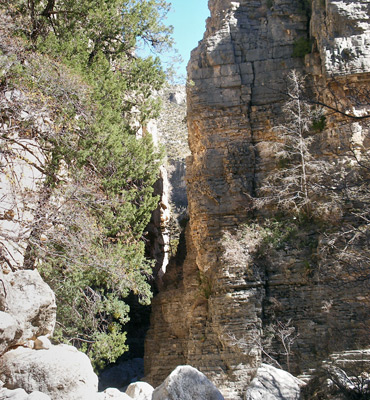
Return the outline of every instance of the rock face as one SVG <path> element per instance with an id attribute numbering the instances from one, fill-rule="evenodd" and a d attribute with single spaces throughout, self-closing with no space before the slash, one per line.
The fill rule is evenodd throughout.
<path id="1" fill-rule="evenodd" d="M 370 349 L 365 350 L 347 351 L 332 354 L 328 359 L 323 362 L 321 366 L 314 374 L 308 382 L 307 386 L 302 390 L 302 400 L 314 400 L 318 399 L 331 400 L 341 399 L 343 395 L 347 398 L 369 398 L 370 394 Z"/>
<path id="2" fill-rule="evenodd" d="M 369 37 L 370 27 L 369 21 L 370 5 L 368 1 L 349 1 L 351 0 L 338 1 L 328 0 L 323 4 L 318 0 L 313 0 L 313 15 L 311 21 L 311 32 L 318 44 L 318 49 L 324 70 L 329 74 L 344 75 L 361 74 L 369 71 L 370 67 L 370 41 Z"/>
<path id="3" fill-rule="evenodd" d="M 45 177 L 42 173 L 43 163 L 46 157 L 36 140 L 29 135 L 22 134 L 21 130 L 14 131 L 11 123 L 6 123 L 6 118 L 2 117 L 0 129 L 5 138 L 12 138 L 14 142 L 11 147 L 13 156 L 11 163 L 4 151 L 0 156 L 0 160 L 3 166 L 0 178 L 1 185 L 0 190 L 2 209 L 0 216 L 0 229 L 2 240 L 1 244 L 0 265 L 15 269 L 23 267 L 27 244 L 30 233 L 30 227 L 35 219 L 35 210 L 38 199 L 39 185 Z M 50 132 L 51 121 L 50 116 L 45 110 L 34 108 L 29 104 L 28 97 L 18 89 L 0 92 L 0 107 L 4 116 L 10 113 L 19 124 L 35 124 L 42 134 L 46 134 Z M 26 151 L 27 148 L 33 148 L 31 152 Z M 9 60 L 9 69 L 12 64 Z M 2 138 L 3 143 L 7 141 Z M 2 13 L 2 18 L 6 18 Z"/>
<path id="4" fill-rule="evenodd" d="M 225 263 L 222 256 L 224 232 L 234 230 L 250 217 L 251 197 L 255 196 L 259 183 L 271 170 L 274 158 L 271 141 L 276 136 L 272 128 L 281 123 L 286 75 L 293 69 L 310 73 L 313 81 L 325 85 L 333 75 L 348 82 L 369 82 L 369 1 L 319 1 L 268 0 L 245 1 L 209 0 L 211 15 L 204 38 L 192 53 L 188 68 L 188 112 L 189 142 L 192 155 L 188 158 L 187 176 L 190 223 L 187 232 L 185 262 L 172 265 L 164 279 L 164 288 L 154 300 L 152 322 L 146 343 L 145 369 L 149 382 L 156 385 L 177 365 L 190 364 L 202 371 L 219 387 L 226 399 L 241 399 L 261 363 L 261 335 L 275 316 L 289 321 L 299 334 L 294 352 L 294 360 L 278 360 L 297 374 L 314 366 L 337 348 L 352 348 L 354 336 L 359 347 L 369 345 L 362 327 L 369 323 L 368 308 L 370 297 L 362 290 L 352 286 L 343 290 L 327 285 L 318 285 L 310 276 L 304 263 L 308 247 L 298 250 L 283 250 L 267 265 L 260 266 Z M 299 43 L 312 43 L 312 53 L 292 57 Z M 321 136 L 321 146 L 326 147 L 335 128 Z M 344 92 L 338 91 L 338 96 L 345 96 Z M 328 313 L 328 303 L 333 306 Z M 277 342 L 271 346 L 280 347 Z"/>

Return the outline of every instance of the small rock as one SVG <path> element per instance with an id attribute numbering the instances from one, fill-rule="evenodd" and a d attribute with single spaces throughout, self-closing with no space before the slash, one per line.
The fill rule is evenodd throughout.
<path id="1" fill-rule="evenodd" d="M 12 96 L 12 92 L 10 91 L 6 91 L 4 95 L 7 101 L 11 101 Z"/>
<path id="2" fill-rule="evenodd" d="M 145 382 L 136 382 L 129 385 L 126 391 L 126 394 L 130 396 L 132 398 L 136 400 L 152 400 L 152 395 L 154 391 L 154 388 L 149 384 Z"/>
<path id="3" fill-rule="evenodd" d="M 186 102 L 186 94 L 184 90 L 180 90 L 169 94 L 169 101 L 178 105 L 185 104 Z"/>
<path id="4" fill-rule="evenodd" d="M 20 114 L 20 118 L 23 120 L 29 120 L 30 118 L 30 114 L 27 112 L 23 110 L 22 110 Z"/>
<path id="5" fill-rule="evenodd" d="M 39 336 L 34 342 L 34 349 L 37 350 L 45 349 L 46 350 L 50 349 L 52 346 L 52 345 L 49 339 L 45 336 Z"/>
<path id="6" fill-rule="evenodd" d="M 30 339 L 31 340 L 26 340 L 23 345 L 23 347 L 25 347 L 30 349 L 34 349 L 35 342 L 34 341 Z"/>

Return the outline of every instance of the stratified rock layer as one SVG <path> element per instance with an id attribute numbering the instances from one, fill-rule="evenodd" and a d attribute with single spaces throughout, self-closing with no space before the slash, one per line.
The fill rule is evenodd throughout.
<path id="1" fill-rule="evenodd" d="M 368 398 L 370 394 L 370 349 L 365 350 L 349 351 L 333 354 L 328 359 L 323 362 L 302 392 L 301 400 L 314 400 L 318 399 L 327 400 L 332 400 L 341 399 L 344 393 L 346 398 Z"/>
<path id="2" fill-rule="evenodd" d="M 250 265 L 233 265 L 223 260 L 222 232 L 234 230 L 249 218 L 251 200 L 261 180 L 272 168 L 274 157 L 270 141 L 276 136 L 271 128 L 281 123 L 286 76 L 292 69 L 311 73 L 313 82 L 323 84 L 333 75 L 354 82 L 360 77 L 363 82 L 369 81 L 369 1 L 312 1 L 312 7 L 306 7 L 308 2 L 289 0 L 268 0 L 243 1 L 209 0 L 211 15 L 204 38 L 192 53 L 188 68 L 188 110 L 189 142 L 192 155 L 188 158 L 187 175 L 190 223 L 187 229 L 186 256 L 184 264 L 172 265 L 164 279 L 165 287 L 154 300 L 152 322 L 146 344 L 145 366 L 148 380 L 156 386 L 178 364 L 190 364 L 204 372 L 221 390 L 226 399 L 243 398 L 244 392 L 261 363 L 261 332 L 278 310 L 300 332 L 294 361 L 287 362 L 295 372 L 315 366 L 318 360 L 338 347 L 350 348 L 352 337 L 360 338 L 362 329 L 358 321 L 369 320 L 365 311 L 370 298 L 355 287 L 343 289 L 315 285 L 305 268 L 306 249 L 278 253 L 276 259 L 262 270 Z M 313 53 L 292 57 L 298 42 L 308 42 L 310 31 Z M 334 306 L 330 314 L 325 307 L 325 299 L 332 299 Z M 354 53 L 346 57 L 345 46 L 350 46 Z M 329 138 L 323 134 L 322 143 Z"/>

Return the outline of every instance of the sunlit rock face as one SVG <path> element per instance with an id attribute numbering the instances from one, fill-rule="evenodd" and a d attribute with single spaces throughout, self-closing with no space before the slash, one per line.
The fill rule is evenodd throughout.
<path id="1" fill-rule="evenodd" d="M 22 345 L 26 345 L 29 340 L 45 335 L 52 335 L 56 321 L 56 306 L 54 294 L 50 288 L 41 278 L 37 270 L 20 270 L 15 272 L 5 273 L 0 269 L 0 281 L 1 285 L 0 298 L 0 356 L 13 347 Z"/>
<path id="2" fill-rule="evenodd" d="M 277 310 L 299 330 L 299 348 L 290 365 L 296 374 L 310 368 L 334 346 L 345 347 L 350 345 L 351 320 L 363 318 L 364 304 L 370 300 L 366 295 L 359 301 L 359 288 L 346 289 L 346 296 L 354 300 L 343 303 L 343 291 L 330 288 L 336 312 L 329 318 L 322 295 L 323 287 L 318 288 L 305 270 L 304 261 L 308 249 L 281 251 L 271 264 L 257 268 L 252 264 L 226 263 L 223 258 L 223 232 L 236 230 L 251 214 L 251 201 L 261 180 L 271 171 L 274 155 L 270 144 L 275 135 L 272 128 L 281 122 L 287 74 L 293 69 L 312 74 L 312 82 L 322 85 L 333 76 L 348 77 L 354 82 L 360 77 L 365 84 L 369 79 L 369 65 L 368 20 L 363 16 L 368 13 L 369 2 L 313 1 L 310 8 L 306 7 L 307 2 L 290 0 L 272 0 L 241 1 L 209 0 L 211 13 L 203 39 L 192 53 L 188 68 L 188 116 L 190 155 L 187 164 L 187 186 L 190 221 L 187 229 L 185 262 L 172 263 L 164 279 L 165 287 L 154 300 L 151 326 L 146 343 L 145 367 L 149 381 L 155 385 L 179 364 L 190 364 L 205 373 L 220 389 L 226 399 L 241 399 L 261 363 L 261 333 Z M 309 42 L 313 50 L 311 54 L 292 57 L 298 41 Z M 347 332 L 339 341 L 329 331 L 329 319 L 334 317 L 340 324 L 335 328 Z M 347 60 L 338 55 L 345 44 L 353 48 L 353 57 Z M 322 134 L 322 142 L 328 141 L 328 135 Z M 331 121 L 331 130 L 335 129 L 335 121 Z"/>
<path id="3" fill-rule="evenodd" d="M 317 41 L 323 69 L 327 75 L 338 75 L 361 74 L 368 72 L 370 68 L 370 25 L 369 21 L 370 7 L 370 3 L 366 1 L 358 1 L 342 0 L 338 1 L 330 0 L 327 1 L 313 0 L 313 15 L 311 21 L 311 33 Z"/>

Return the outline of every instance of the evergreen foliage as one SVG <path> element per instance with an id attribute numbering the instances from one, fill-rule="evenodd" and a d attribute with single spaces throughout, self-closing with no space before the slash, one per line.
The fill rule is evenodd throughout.
<path id="1" fill-rule="evenodd" d="M 127 348 L 123 326 L 128 320 L 128 308 L 123 299 L 131 292 L 135 293 L 141 302 L 148 304 L 151 297 L 148 281 L 151 271 L 151 262 L 144 258 L 143 232 L 158 201 L 153 195 L 153 185 L 157 178 L 162 153 L 154 148 L 150 135 L 141 134 L 140 130 L 148 120 L 158 114 L 160 104 L 152 94 L 164 84 L 165 77 L 158 58 L 140 58 L 135 55 L 135 48 L 140 40 L 157 49 L 171 45 L 170 29 L 162 23 L 170 5 L 161 0 L 85 0 L 77 2 L 69 0 L 13 0 L 4 2 L 0 0 L 0 5 L 13 15 L 13 34 L 22 37 L 23 55 L 21 49 L 12 65 L 1 78 L 6 87 L 20 88 L 27 96 L 27 107 L 34 109 L 46 109 L 53 120 L 53 130 L 42 131 L 35 120 L 29 122 L 33 137 L 41 146 L 45 158 L 40 168 L 45 178 L 35 210 L 37 216 L 29 227 L 30 235 L 24 268 L 39 268 L 43 276 L 56 293 L 58 310 L 55 338 L 58 342 L 69 342 L 87 352 L 96 368 L 101 368 L 107 363 L 115 361 Z M 10 152 L 14 138 L 9 134 L 2 137 Z"/>
<path id="2" fill-rule="evenodd" d="M 306 55 L 311 53 L 311 50 L 312 44 L 310 40 L 304 37 L 300 38 L 294 42 L 292 57 L 302 58 Z"/>

